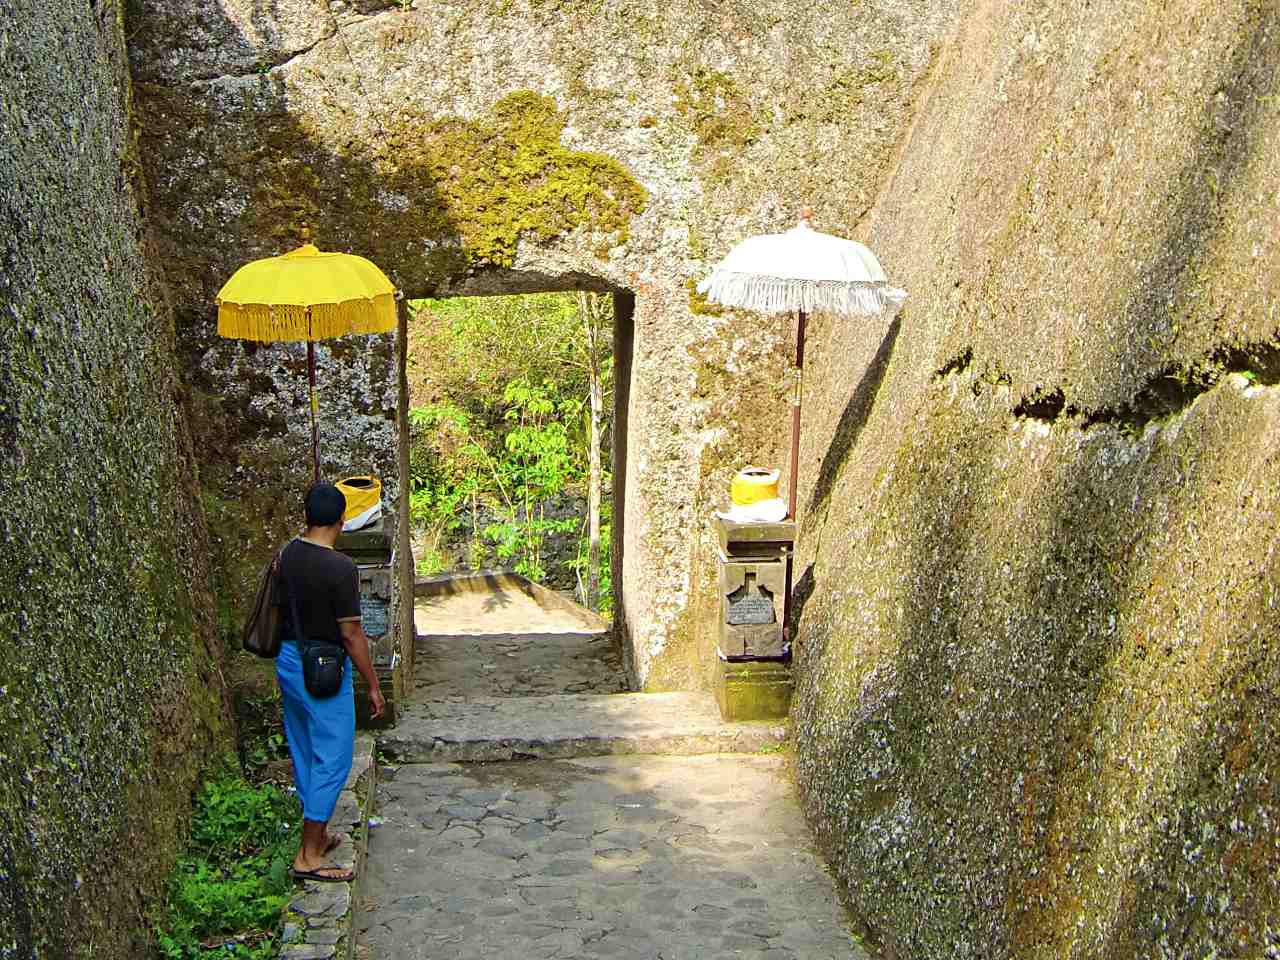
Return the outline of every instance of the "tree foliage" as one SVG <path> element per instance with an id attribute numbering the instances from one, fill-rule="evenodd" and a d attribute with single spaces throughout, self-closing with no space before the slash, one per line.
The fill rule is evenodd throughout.
<path id="1" fill-rule="evenodd" d="M 471 533 L 486 542 L 500 562 L 537 581 L 548 574 L 542 549 L 546 536 L 573 531 L 578 521 L 546 518 L 545 502 L 569 490 L 585 489 L 592 464 L 591 441 L 602 447 L 600 424 L 591 430 L 592 383 L 597 383 L 597 410 L 611 386 L 611 344 L 601 343 L 600 326 L 611 331 L 612 315 L 608 297 L 543 294 L 526 296 L 417 301 L 413 306 L 416 341 L 411 350 L 411 493 L 415 523 L 446 535 L 457 532 L 469 515 L 473 523 L 482 505 L 502 518 Z M 597 459 L 597 471 L 607 477 L 608 451 Z M 579 557 L 580 574 L 590 574 L 588 560 Z"/>

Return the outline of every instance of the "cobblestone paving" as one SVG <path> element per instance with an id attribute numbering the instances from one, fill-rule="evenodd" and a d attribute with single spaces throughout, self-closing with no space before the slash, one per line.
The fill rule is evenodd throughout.
<path id="1" fill-rule="evenodd" d="M 623 690 L 623 668 L 607 634 L 591 633 L 562 612 L 539 608 L 516 590 L 491 595 L 468 591 L 417 605 L 416 689 L 396 728 L 381 735 L 382 748 L 403 758 L 497 760 L 516 755 L 545 758 L 512 762 L 414 763 L 380 771 L 376 811 L 381 824 L 373 828 L 356 913 L 359 954 L 372 960 L 534 960 L 542 958 L 829 960 L 867 957 L 851 938 L 831 880 L 814 850 L 779 756 L 758 754 L 650 755 L 651 750 L 724 750 L 727 744 L 770 742 L 781 733 L 774 724 L 743 734 L 722 723 L 708 694 L 610 696 Z M 632 751 L 639 755 L 587 757 L 582 754 Z"/>
<path id="2" fill-rule="evenodd" d="M 415 699 L 460 702 L 478 697 L 528 697 L 577 693 L 618 693 L 626 688 L 621 660 L 608 634 L 570 633 L 540 633 L 536 634 L 428 635 L 419 638 L 415 651 Z"/>
<path id="3" fill-rule="evenodd" d="M 487 591 L 468 590 L 415 600 L 415 626 L 419 637 L 415 650 L 415 700 L 456 702 L 485 697 L 532 697 L 559 694 L 611 694 L 625 690 L 625 677 L 621 659 L 608 632 L 589 630 L 586 619 L 570 610 L 544 608 L 523 592 L 498 585 Z"/>
<path id="4" fill-rule="evenodd" d="M 407 764 L 379 785 L 378 806 L 383 823 L 371 832 L 369 865 L 357 918 L 362 948 L 375 960 L 529 960 L 533 958 L 757 958 L 761 960 L 828 960 L 867 956 L 850 938 L 832 883 L 812 846 L 778 756 L 723 755 L 694 757 L 626 757 L 483 764 Z"/>

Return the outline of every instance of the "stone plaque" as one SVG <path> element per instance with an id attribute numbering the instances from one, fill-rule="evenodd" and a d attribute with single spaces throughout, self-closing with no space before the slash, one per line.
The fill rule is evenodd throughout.
<path id="1" fill-rule="evenodd" d="M 385 635 L 389 630 L 389 604 L 385 601 L 370 597 L 366 595 L 361 597 L 361 605 L 362 623 L 365 633 L 372 638 Z"/>
<path id="2" fill-rule="evenodd" d="M 756 585 L 754 575 L 748 574 L 744 584 L 728 596 L 728 607 L 726 621 L 729 625 L 762 625 L 774 623 L 776 618 L 772 599 L 768 592 Z"/>

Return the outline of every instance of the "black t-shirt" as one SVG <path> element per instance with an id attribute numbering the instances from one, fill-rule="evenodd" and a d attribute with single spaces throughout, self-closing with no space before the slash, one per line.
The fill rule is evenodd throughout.
<path id="1" fill-rule="evenodd" d="M 307 638 L 328 638 L 335 642 L 341 642 L 341 630 L 338 624 L 345 621 L 359 621 L 361 616 L 358 569 L 351 559 L 333 549 L 296 537 L 286 546 L 281 561 L 281 600 L 285 621 L 283 639 L 297 641 L 300 635 L 294 626 L 290 590 L 297 589 L 296 608 Z"/>

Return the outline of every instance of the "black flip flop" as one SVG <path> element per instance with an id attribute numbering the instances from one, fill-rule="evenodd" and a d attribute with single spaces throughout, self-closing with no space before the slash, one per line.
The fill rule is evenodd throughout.
<path id="1" fill-rule="evenodd" d="M 326 870 L 343 870 L 338 864 L 326 864 L 313 871 L 301 871 L 294 867 L 289 868 L 289 876 L 295 880 L 307 880 L 336 883 L 341 882 L 350 882 L 354 880 L 355 876 L 353 871 L 349 871 L 349 876 L 331 876 L 319 872 Z"/>

